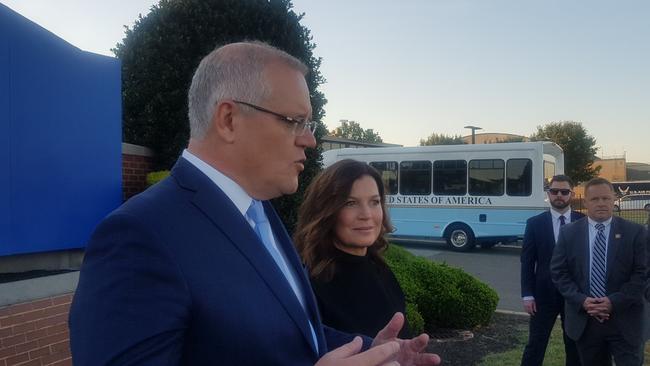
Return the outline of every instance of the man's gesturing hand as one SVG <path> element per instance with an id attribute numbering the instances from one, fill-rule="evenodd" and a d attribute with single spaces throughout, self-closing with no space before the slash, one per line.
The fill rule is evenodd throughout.
<path id="1" fill-rule="evenodd" d="M 384 328 L 379 331 L 372 344 L 372 349 L 377 346 L 380 346 L 389 342 L 398 341 L 400 348 L 397 357 L 397 362 L 402 366 L 420 366 L 439 365 L 441 361 L 439 355 L 428 353 L 420 353 L 426 349 L 429 339 L 428 334 L 423 334 L 409 340 L 398 339 L 397 337 L 404 324 L 404 314 L 397 312 Z"/>
<path id="2" fill-rule="evenodd" d="M 346 344 L 327 353 L 317 362 L 315 366 L 400 366 L 395 360 L 400 348 L 399 342 L 387 342 L 377 347 L 372 348 L 363 353 L 359 353 L 363 344 L 361 337 L 355 337 L 351 342 Z"/>

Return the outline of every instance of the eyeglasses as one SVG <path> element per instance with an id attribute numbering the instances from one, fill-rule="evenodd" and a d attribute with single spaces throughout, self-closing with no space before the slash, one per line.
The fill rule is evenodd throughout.
<path id="1" fill-rule="evenodd" d="M 307 120 L 303 120 L 290 117 L 281 114 L 250 103 L 245 102 L 236 100 L 233 100 L 233 102 L 247 106 L 256 110 L 262 112 L 272 115 L 276 117 L 280 120 L 289 124 L 292 125 L 292 134 L 295 136 L 302 136 L 308 131 L 313 135 L 316 128 L 316 122 Z"/>
<path id="2" fill-rule="evenodd" d="M 559 189 L 551 188 L 553 189 L 548 189 L 548 193 L 549 191 L 552 195 L 556 195 L 560 194 L 564 196 L 570 195 L 571 191 L 570 189 Z"/>

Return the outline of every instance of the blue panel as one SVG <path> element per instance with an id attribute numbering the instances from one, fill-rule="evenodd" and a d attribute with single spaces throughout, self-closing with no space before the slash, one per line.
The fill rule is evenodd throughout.
<path id="1" fill-rule="evenodd" d="M 11 24 L 11 18 L 3 12 L 3 5 L 0 3 L 0 253 L 5 252 L 8 247 L 10 235 L 10 214 L 11 210 L 10 179 L 10 173 L 8 169 L 10 158 L 10 84 L 9 61 L 9 28 Z"/>
<path id="2" fill-rule="evenodd" d="M 10 147 L 9 159 L 0 160 L 0 169 L 7 166 L 10 173 L 8 188 L 12 201 L 10 212 L 10 229 L 8 245 L 0 246 L 0 255 L 46 251 L 83 247 L 97 223 L 109 212 L 121 203 L 121 119 L 120 66 L 118 60 L 81 51 L 21 17 L 12 30 L 8 46 L 11 110 L 9 135 Z M 0 238 L 7 235 L 0 230 Z"/>

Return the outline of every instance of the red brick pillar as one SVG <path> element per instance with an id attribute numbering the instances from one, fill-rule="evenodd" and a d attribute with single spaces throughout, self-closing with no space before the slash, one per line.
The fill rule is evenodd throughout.
<path id="1" fill-rule="evenodd" d="M 146 175 L 152 171 L 153 163 L 153 152 L 148 148 L 136 145 L 126 143 L 122 143 L 122 171 L 123 193 L 123 200 L 125 201 L 132 196 L 143 191 L 147 188 L 146 183 Z"/>

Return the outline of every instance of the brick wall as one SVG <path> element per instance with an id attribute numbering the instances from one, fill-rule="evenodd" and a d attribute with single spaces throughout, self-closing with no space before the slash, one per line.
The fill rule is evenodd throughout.
<path id="1" fill-rule="evenodd" d="M 146 189 L 146 175 L 152 171 L 152 159 L 149 157 L 123 154 L 122 167 L 123 195 L 123 200 L 125 201 L 132 196 Z"/>
<path id="2" fill-rule="evenodd" d="M 0 307 L 0 366 L 37 366 L 54 365 L 59 366 L 72 365 L 69 343 L 69 336 L 67 320 L 72 297 L 72 293 L 9 306 Z"/>
<path id="3" fill-rule="evenodd" d="M 153 154 L 151 150 L 141 146 L 124 143 L 122 145 L 122 171 L 123 193 L 123 200 L 125 201 L 132 196 L 146 189 L 146 175 L 152 171 L 153 161 Z"/>

